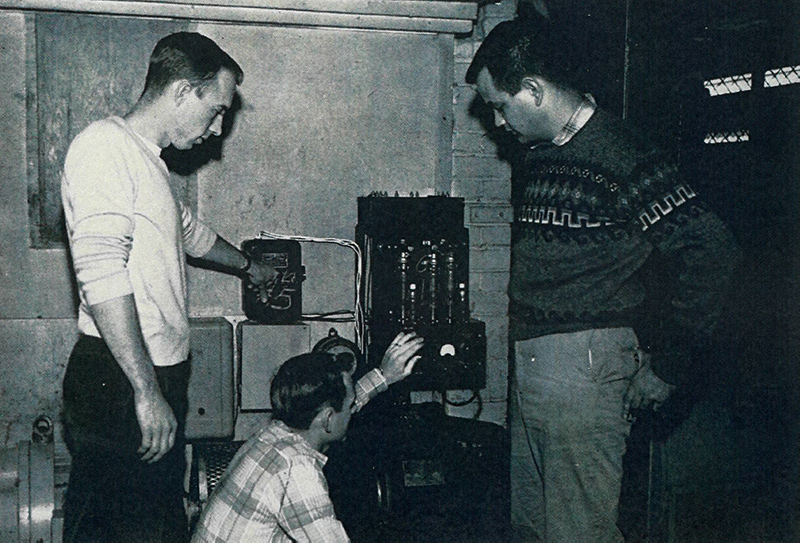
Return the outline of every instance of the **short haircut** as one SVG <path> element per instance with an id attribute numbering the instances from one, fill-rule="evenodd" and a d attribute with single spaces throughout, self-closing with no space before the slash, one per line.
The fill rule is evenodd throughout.
<path id="1" fill-rule="evenodd" d="M 244 75 L 238 63 L 209 38 L 198 33 L 188 32 L 177 32 L 162 38 L 156 45 L 150 57 L 143 95 L 158 96 L 174 81 L 186 79 L 202 94 L 202 89 L 208 85 L 223 68 L 228 70 L 234 75 L 237 85 L 242 83 Z"/>
<path id="2" fill-rule="evenodd" d="M 479 72 L 486 67 L 497 89 L 513 95 L 520 91 L 522 79 L 528 76 L 542 76 L 553 83 L 569 86 L 581 91 L 580 68 L 574 63 L 569 50 L 570 42 L 567 36 L 546 19 L 520 18 L 499 23 L 486 37 L 476 53 L 467 71 L 466 80 L 467 84 L 476 84 Z"/>
<path id="3" fill-rule="evenodd" d="M 343 374 L 350 371 L 350 361 L 347 357 L 335 356 L 329 353 L 309 353 L 290 358 L 279 368 L 270 386 L 270 396 L 273 412 L 273 418 L 281 421 L 291 428 L 302 430 L 308 429 L 316 415 L 325 407 L 329 406 L 339 413 L 344 407 L 343 403 L 348 393 L 344 383 Z"/>

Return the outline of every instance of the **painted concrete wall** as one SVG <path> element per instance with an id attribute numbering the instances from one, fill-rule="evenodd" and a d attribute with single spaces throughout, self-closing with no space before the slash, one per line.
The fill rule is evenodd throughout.
<path id="1" fill-rule="evenodd" d="M 449 153 L 450 127 L 439 112 L 450 105 L 441 96 L 440 87 L 450 85 L 449 65 L 441 60 L 444 47 L 452 58 L 452 40 L 432 34 L 277 27 L 266 28 L 201 25 L 199 31 L 216 39 L 242 66 L 246 76 L 240 90 L 243 104 L 230 135 L 224 143 L 224 159 L 210 164 L 198 173 L 198 214 L 234 243 L 257 235 L 263 229 L 282 234 L 353 239 L 357 219 L 356 197 L 378 190 L 392 192 L 449 190 L 449 186 L 437 187 L 438 156 Z M 308 277 L 303 287 L 304 313 L 353 309 L 353 253 L 338 246 L 303 244 L 303 259 Z M 199 312 L 234 314 L 240 311 L 239 284 L 235 279 L 222 279 L 212 272 L 195 271 L 190 275 L 192 307 Z M 447 148 L 440 142 L 443 131 L 448 130 Z"/>
<path id="2" fill-rule="evenodd" d="M 197 213 L 234 244 L 256 236 L 262 230 L 285 234 L 353 239 L 356 222 L 356 197 L 375 191 L 430 193 L 444 191 L 466 198 L 471 240 L 471 296 L 473 316 L 487 322 L 488 352 L 487 390 L 481 391 L 483 406 L 479 411 L 475 403 L 449 411 L 454 414 L 505 423 L 507 355 L 508 189 L 508 168 L 484 135 L 485 129 L 468 113 L 475 95 L 463 84 L 463 73 L 482 35 L 460 37 L 423 33 L 201 24 L 194 28 L 218 40 L 241 64 L 247 76 L 240 90 L 243 103 L 229 136 L 223 143 L 221 160 L 208 163 L 196 175 Z M 61 377 L 74 339 L 74 293 L 64 249 L 32 250 L 28 248 L 25 137 L 24 17 L 17 12 L 0 12 L 0 78 L 5 87 L 0 102 L 0 326 L 0 447 L 29 438 L 32 421 L 42 413 L 58 421 Z M 305 243 L 302 256 L 307 273 L 303 299 L 305 313 L 353 308 L 353 253 L 341 247 Z M 239 280 L 204 270 L 190 270 L 190 309 L 192 316 L 225 316 L 235 321 L 242 318 Z M 511 1 L 481 9 L 483 22 L 512 17 L 515 8 Z M 312 336 L 323 337 L 330 325 L 314 324 Z M 348 335 L 352 325 L 336 325 L 341 335 Z M 458 400 L 468 393 L 455 393 L 449 397 Z"/>

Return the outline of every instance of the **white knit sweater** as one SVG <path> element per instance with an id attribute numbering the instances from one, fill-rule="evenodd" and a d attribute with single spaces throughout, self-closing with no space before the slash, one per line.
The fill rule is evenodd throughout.
<path id="1" fill-rule="evenodd" d="M 155 366 L 170 366 L 187 359 L 189 352 L 189 333 L 184 252 L 197 257 L 208 253 L 216 238 L 216 233 L 195 218 L 190 209 L 175 199 L 170 188 L 168 169 L 160 157 L 160 148 L 138 135 L 119 117 L 111 117 L 90 125 L 73 140 L 66 156 L 61 190 L 73 262 L 79 288 L 80 302 L 78 323 L 81 333 L 99 337 L 99 332 L 91 314 L 91 306 L 118 297 L 133 293 L 147 349 Z"/>

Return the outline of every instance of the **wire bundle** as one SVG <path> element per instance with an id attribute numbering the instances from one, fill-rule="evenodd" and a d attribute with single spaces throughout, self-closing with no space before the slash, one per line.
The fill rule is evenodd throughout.
<path id="1" fill-rule="evenodd" d="M 301 315 L 303 320 L 314 320 L 334 322 L 355 322 L 355 341 L 362 353 L 365 349 L 365 337 L 364 328 L 365 324 L 361 300 L 361 283 L 363 271 L 363 262 L 361 249 L 353 240 L 334 238 L 323 238 L 295 235 L 284 235 L 262 230 L 260 234 L 260 239 L 276 239 L 302 242 L 334 244 L 348 248 L 354 251 L 356 258 L 355 293 L 355 306 L 353 310 L 342 310 L 322 313 L 306 314 Z"/>

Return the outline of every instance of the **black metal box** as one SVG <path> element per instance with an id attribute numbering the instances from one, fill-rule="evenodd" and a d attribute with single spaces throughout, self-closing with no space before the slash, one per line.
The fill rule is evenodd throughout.
<path id="1" fill-rule="evenodd" d="M 270 289 L 266 301 L 262 301 L 257 291 L 248 288 L 247 279 L 243 280 L 242 290 L 243 300 L 243 311 L 248 318 L 261 324 L 286 324 L 300 321 L 302 314 L 302 284 L 305 274 L 301 258 L 301 247 L 299 242 L 291 240 L 252 239 L 242 243 L 242 250 L 254 260 L 268 264 L 278 272 L 278 277 Z"/>

